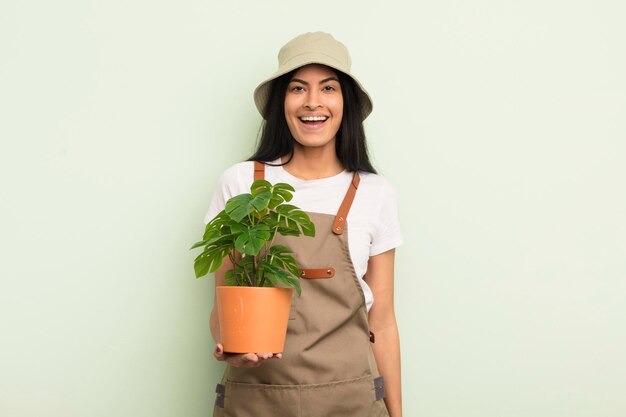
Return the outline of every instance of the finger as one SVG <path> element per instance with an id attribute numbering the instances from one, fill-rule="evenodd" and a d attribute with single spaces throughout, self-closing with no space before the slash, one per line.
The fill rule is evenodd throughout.
<path id="1" fill-rule="evenodd" d="M 217 343 L 216 346 L 214 353 L 215 358 L 220 361 L 224 361 L 226 358 L 226 356 L 223 350 L 223 347 L 221 343 Z"/>
<path id="2" fill-rule="evenodd" d="M 258 356 L 253 353 L 238 353 L 236 354 L 232 354 L 227 356 L 228 361 L 231 365 L 240 366 L 250 366 L 256 364 L 259 360 Z"/>
<path id="3" fill-rule="evenodd" d="M 273 355 L 271 352 L 262 352 L 255 354 L 261 359 L 266 360 L 270 359 Z"/>
<path id="4" fill-rule="evenodd" d="M 256 355 L 252 353 L 246 354 L 230 354 L 225 357 L 228 363 L 236 367 L 256 367 L 260 359 Z"/>
<path id="5" fill-rule="evenodd" d="M 260 361 L 260 357 L 256 354 L 252 353 L 246 353 L 248 354 L 244 354 L 241 358 L 243 363 L 251 365 L 251 364 L 255 364 L 259 362 Z"/>

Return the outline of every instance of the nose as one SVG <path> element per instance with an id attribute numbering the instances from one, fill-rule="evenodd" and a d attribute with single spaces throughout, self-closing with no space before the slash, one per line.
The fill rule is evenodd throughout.
<path id="1" fill-rule="evenodd" d="M 322 106 L 320 98 L 320 95 L 318 91 L 314 89 L 310 89 L 307 93 L 306 99 L 304 103 L 304 107 L 311 110 L 318 108 Z"/>

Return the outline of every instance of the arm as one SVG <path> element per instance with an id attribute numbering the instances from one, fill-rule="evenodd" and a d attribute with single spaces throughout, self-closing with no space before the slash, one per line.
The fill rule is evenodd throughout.
<path id="1" fill-rule="evenodd" d="M 224 352 L 221 343 L 221 338 L 219 326 L 219 316 L 216 304 L 216 300 L 214 296 L 213 308 L 210 317 L 210 328 L 214 341 L 216 341 L 216 348 L 214 354 L 215 358 L 220 361 L 225 361 L 236 367 L 255 367 L 259 366 L 265 361 L 273 358 L 278 359 L 283 358 L 281 353 L 274 354 L 269 352 L 238 354 L 228 353 Z M 215 273 L 215 287 L 225 285 L 224 275 L 226 271 L 233 268 L 233 266 L 229 258 L 227 257 L 223 259 L 222 265 Z"/>
<path id="2" fill-rule="evenodd" d="M 401 380 L 401 368 L 399 336 L 394 309 L 394 262 L 395 250 L 391 250 L 369 258 L 368 267 L 365 279 L 373 293 L 374 303 L 369 312 L 368 318 L 371 331 L 375 334 L 375 342 L 372 346 L 379 371 L 384 378 L 385 384 L 385 402 L 391 417 L 402 417 Z"/>

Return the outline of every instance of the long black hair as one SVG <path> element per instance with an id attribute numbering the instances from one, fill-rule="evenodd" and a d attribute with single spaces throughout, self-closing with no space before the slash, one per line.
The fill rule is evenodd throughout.
<path id="1" fill-rule="evenodd" d="M 356 85 L 352 78 L 340 71 L 335 71 L 339 80 L 344 103 L 342 120 L 336 136 L 336 154 L 343 167 L 351 172 L 359 171 L 376 173 L 369 159 L 365 134 L 361 117 L 361 102 Z M 288 85 L 298 68 L 288 73 L 283 75 L 272 81 L 269 98 L 266 103 L 263 114 L 265 119 L 261 125 L 260 138 L 256 151 L 248 160 L 256 160 L 266 162 L 270 162 L 287 155 L 292 158 L 294 149 L 294 139 L 288 127 L 284 113 L 284 102 Z"/>

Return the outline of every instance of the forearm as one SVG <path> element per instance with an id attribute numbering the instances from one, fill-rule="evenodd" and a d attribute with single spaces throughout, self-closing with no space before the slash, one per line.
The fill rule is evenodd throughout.
<path id="1" fill-rule="evenodd" d="M 402 417 L 401 380 L 400 357 L 400 347 L 398 329 L 394 309 L 394 262 L 395 250 L 391 250 L 369 258 L 368 271 L 365 278 L 374 296 L 374 303 L 368 314 L 368 318 L 370 330 L 375 334 L 375 341 L 373 349 L 379 371 L 384 378 L 385 402 L 391 417 Z"/>
<path id="2" fill-rule="evenodd" d="M 372 346 L 379 371 L 384 378 L 385 398 L 385 403 L 391 417 L 402 417 L 401 378 L 401 365 L 399 335 L 395 318 L 394 318 L 378 328 L 371 329 L 375 336 L 375 342 Z"/>

